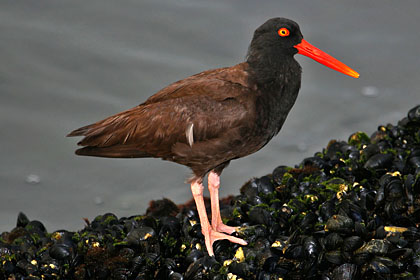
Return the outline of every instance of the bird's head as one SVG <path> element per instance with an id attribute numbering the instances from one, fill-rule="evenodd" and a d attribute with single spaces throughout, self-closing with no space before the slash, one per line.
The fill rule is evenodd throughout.
<path id="1" fill-rule="evenodd" d="M 291 20 L 283 18 L 272 18 L 256 29 L 248 53 L 248 59 L 250 58 L 259 60 L 265 58 L 273 59 L 276 58 L 291 57 L 297 54 L 301 54 L 311 58 L 324 65 L 335 70 L 355 78 L 359 77 L 358 73 L 338 60 L 310 44 L 304 39 L 299 27 L 297 23 Z"/>

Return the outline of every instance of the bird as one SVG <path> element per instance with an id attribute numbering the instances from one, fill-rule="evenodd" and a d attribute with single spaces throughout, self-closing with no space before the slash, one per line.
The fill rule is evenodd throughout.
<path id="1" fill-rule="evenodd" d="M 208 256 L 214 256 L 213 245 L 215 241 L 225 239 L 246 247 L 247 241 L 232 235 L 238 228 L 226 225 L 222 221 L 219 206 L 220 175 L 231 161 L 254 153 L 263 148 L 280 130 L 297 97 L 301 84 L 301 67 L 293 55 L 300 54 L 309 57 L 333 69 L 355 78 L 360 77 L 357 72 L 304 40 L 298 24 L 290 19 L 276 17 L 268 20 L 255 30 L 244 61 L 233 66 L 204 71 L 173 83 L 162 89 L 137 106 L 71 132 L 66 136 L 84 136 L 77 144 L 83 147 L 75 151 L 76 155 L 115 158 L 159 158 L 189 167 L 194 175 L 188 180 L 195 201 Z M 207 174 L 211 205 L 211 224 L 208 218 L 203 197 L 204 186 L 203 181 Z"/>

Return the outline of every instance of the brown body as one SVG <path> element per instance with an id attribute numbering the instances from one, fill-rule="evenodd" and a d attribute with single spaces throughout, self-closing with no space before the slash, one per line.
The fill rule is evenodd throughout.
<path id="1" fill-rule="evenodd" d="M 174 83 L 163 89 L 138 106 L 72 132 L 68 136 L 86 136 L 78 144 L 85 147 L 75 151 L 79 155 L 122 158 L 153 157 L 176 162 L 191 167 L 196 178 L 201 178 L 209 171 L 219 167 L 220 171 L 233 159 L 243 157 L 259 150 L 278 132 L 296 98 L 300 83 L 300 71 L 299 82 L 294 85 L 292 101 L 281 97 L 286 87 L 272 91 L 258 85 L 250 66 L 246 62 L 231 67 L 209 70 Z M 284 115 L 279 112 L 279 108 L 287 109 Z M 192 140 L 189 136 L 189 127 L 192 131 Z"/>

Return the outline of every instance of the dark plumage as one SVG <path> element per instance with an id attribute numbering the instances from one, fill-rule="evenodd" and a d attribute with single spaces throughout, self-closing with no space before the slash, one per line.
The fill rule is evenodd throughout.
<path id="1" fill-rule="evenodd" d="M 71 132 L 68 136 L 86 136 L 77 144 L 85 147 L 75 151 L 79 155 L 123 158 L 146 157 L 155 157 L 189 166 L 193 171 L 196 178 L 200 178 L 216 167 L 227 164 L 230 160 L 248 155 L 261 149 L 280 129 L 297 96 L 300 85 L 301 68 L 292 56 L 282 55 L 282 49 L 294 49 L 293 44 L 299 43 L 302 37 L 298 25 L 290 20 L 287 24 L 297 33 L 291 44 L 280 44 L 282 38 L 276 35 L 277 25 L 282 24 L 281 19 L 272 19 L 256 30 L 249 51 L 247 61 L 231 67 L 208 70 L 172 84 L 158 92 L 143 103 L 133 108 Z M 186 134 L 188 124 L 193 124 L 193 133 L 194 143 L 190 147 Z"/>
<path id="2" fill-rule="evenodd" d="M 185 165 L 192 169 L 194 176 L 191 180 L 193 193 L 196 200 L 208 252 L 212 255 L 211 245 L 214 240 L 225 239 L 246 245 L 244 241 L 227 236 L 220 239 L 216 233 L 219 223 L 212 229 L 205 225 L 207 218 L 200 207 L 198 199 L 202 192 L 202 179 L 209 172 L 213 176 L 209 185 L 211 189 L 212 212 L 218 212 L 218 202 L 213 201 L 218 199 L 218 193 L 212 193 L 218 186 L 218 177 L 231 160 L 254 153 L 266 145 L 280 130 L 297 97 L 301 81 L 301 68 L 293 56 L 300 51 L 305 52 L 309 44 L 304 40 L 298 25 L 293 21 L 282 18 L 274 18 L 267 21 L 255 31 L 245 62 L 229 67 L 205 71 L 174 83 L 161 90 L 141 104 L 133 108 L 71 132 L 68 136 L 85 136 L 78 144 L 84 147 L 76 151 L 77 155 L 123 158 L 155 157 Z M 221 224 L 222 231 L 230 233 L 234 231 Z M 215 219 L 220 219 L 220 214 L 216 213 L 212 218 L 212 226 Z M 340 71 L 351 71 L 346 69 Z"/>

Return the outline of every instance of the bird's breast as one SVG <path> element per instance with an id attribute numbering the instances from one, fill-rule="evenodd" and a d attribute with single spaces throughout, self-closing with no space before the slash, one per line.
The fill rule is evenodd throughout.
<path id="1" fill-rule="evenodd" d="M 275 90 L 262 92 L 257 99 L 255 108 L 256 110 L 256 122 L 257 130 L 261 137 L 262 141 L 265 141 L 264 145 L 279 133 L 287 117 L 297 98 L 300 86 L 300 79 L 296 79 L 292 82 L 284 83 Z"/>

